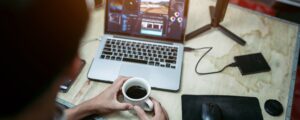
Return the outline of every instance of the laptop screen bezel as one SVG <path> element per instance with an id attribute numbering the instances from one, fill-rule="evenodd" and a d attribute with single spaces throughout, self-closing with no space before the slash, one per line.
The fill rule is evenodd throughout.
<path id="1" fill-rule="evenodd" d="M 169 38 L 158 37 L 145 35 L 135 35 L 123 32 L 116 32 L 108 31 L 108 16 L 109 0 L 106 1 L 105 12 L 105 23 L 104 32 L 105 34 L 118 35 L 133 37 L 140 38 L 150 39 L 155 40 L 155 41 L 160 40 L 164 41 L 169 42 L 184 43 L 185 39 L 185 34 L 187 25 L 188 13 L 189 0 L 183 0 L 185 1 L 184 12 L 184 16 L 183 14 L 185 21 L 184 25 L 182 29 L 183 29 L 183 32 L 180 38 L 180 40 Z"/>

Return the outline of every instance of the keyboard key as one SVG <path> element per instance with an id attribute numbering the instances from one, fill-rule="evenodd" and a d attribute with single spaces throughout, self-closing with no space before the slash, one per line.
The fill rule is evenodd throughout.
<path id="1" fill-rule="evenodd" d="M 105 57 L 105 55 L 101 55 L 100 59 L 101 58 L 104 59 Z"/>
<path id="2" fill-rule="evenodd" d="M 150 61 L 149 64 L 150 65 L 154 65 L 154 61 Z"/>
<path id="3" fill-rule="evenodd" d="M 177 52 L 178 48 L 174 47 L 170 50 L 173 52 Z"/>
<path id="4" fill-rule="evenodd" d="M 140 60 L 128 58 L 123 58 L 123 61 L 128 62 L 138 63 L 143 64 L 147 64 L 147 61 L 143 60 Z"/>
<path id="5" fill-rule="evenodd" d="M 166 59 L 165 62 L 167 63 L 171 63 L 176 64 L 176 61 L 174 60 Z"/>
<path id="6" fill-rule="evenodd" d="M 105 44 L 105 48 L 110 48 L 111 46 L 111 44 L 107 43 L 109 44 Z"/>
<path id="7" fill-rule="evenodd" d="M 176 60 L 176 57 L 172 56 L 169 56 L 168 59 Z"/>
<path id="8" fill-rule="evenodd" d="M 139 59 L 142 60 L 143 58 L 143 56 L 139 56 Z"/>
<path id="9" fill-rule="evenodd" d="M 116 59 L 115 56 L 111 56 L 111 60 L 115 60 Z"/>
<path id="10" fill-rule="evenodd" d="M 159 66 L 161 64 L 159 62 L 155 62 L 155 66 Z"/>
<path id="11" fill-rule="evenodd" d="M 104 51 L 112 51 L 112 49 L 110 48 L 104 48 Z"/>
<path id="12" fill-rule="evenodd" d="M 112 52 L 104 51 L 103 50 L 103 54 L 110 55 L 112 55 Z"/>
<path id="13" fill-rule="evenodd" d="M 172 66 L 168 63 L 167 62 L 166 67 L 170 68 Z"/>
<path id="14" fill-rule="evenodd" d="M 121 57 L 116 57 L 116 59 L 117 61 L 121 61 Z"/>

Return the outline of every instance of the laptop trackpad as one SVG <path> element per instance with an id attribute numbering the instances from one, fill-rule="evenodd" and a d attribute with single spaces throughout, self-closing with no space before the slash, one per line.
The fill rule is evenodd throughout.
<path id="1" fill-rule="evenodd" d="M 147 80 L 149 79 L 150 75 L 151 72 L 152 74 L 150 66 L 149 67 L 145 65 L 135 64 L 127 63 L 123 63 L 121 66 L 120 70 L 119 75 L 123 76 L 134 77 L 138 77 L 143 78 Z"/>

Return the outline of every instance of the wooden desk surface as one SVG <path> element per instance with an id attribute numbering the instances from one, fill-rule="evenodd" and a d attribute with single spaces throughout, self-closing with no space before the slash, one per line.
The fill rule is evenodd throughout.
<path id="1" fill-rule="evenodd" d="M 229 68 L 219 74 L 200 76 L 194 72 L 194 68 L 197 61 L 205 51 L 198 51 L 190 53 L 185 53 L 181 85 L 180 91 L 175 93 L 156 90 L 152 91 L 151 96 L 159 100 L 166 109 L 169 115 L 171 120 L 178 120 L 182 119 L 181 104 L 181 94 L 209 95 L 224 95 L 247 96 L 258 97 L 261 107 L 263 116 L 265 120 L 281 120 L 290 117 L 291 101 L 289 98 L 293 93 L 297 60 L 299 48 L 299 26 L 288 22 L 270 17 L 251 11 L 233 5 L 229 5 L 227 14 L 222 24 L 230 30 L 247 41 L 247 45 L 243 47 L 234 42 L 217 30 L 212 30 L 185 43 L 186 46 L 195 47 L 197 48 L 202 47 L 212 46 L 213 50 L 203 59 L 199 65 L 199 71 L 207 72 L 217 70 L 232 62 L 234 56 L 258 52 L 261 52 L 267 60 L 271 67 L 272 71 L 253 75 L 242 76 L 237 68 Z M 74 104 L 78 104 L 97 95 L 111 84 L 91 81 L 87 80 L 87 73 L 97 49 L 99 41 L 94 40 L 103 34 L 104 18 L 104 9 L 92 11 L 86 34 L 83 39 L 80 49 L 80 55 L 87 63 L 68 93 L 60 93 L 57 97 Z M 192 31 L 210 22 L 210 18 L 208 8 L 209 4 L 214 6 L 215 2 L 210 0 L 190 0 L 190 7 L 188 17 L 187 33 Z M 275 99 L 280 101 L 284 107 L 284 113 L 278 117 L 273 117 L 267 114 L 264 109 L 264 102 L 268 99 Z M 126 111 L 112 114 L 108 116 L 103 116 L 107 119 L 138 119 Z"/>

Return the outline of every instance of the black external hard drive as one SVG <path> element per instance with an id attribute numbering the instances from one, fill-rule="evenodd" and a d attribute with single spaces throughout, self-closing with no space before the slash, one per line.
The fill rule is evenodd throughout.
<path id="1" fill-rule="evenodd" d="M 242 75 L 255 74 L 255 73 L 266 72 L 270 71 L 271 69 L 267 62 L 261 53 L 254 53 L 256 54 L 252 54 L 239 56 L 234 57 L 234 59 Z"/>

